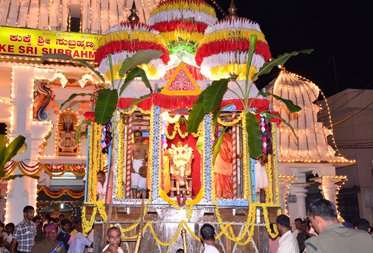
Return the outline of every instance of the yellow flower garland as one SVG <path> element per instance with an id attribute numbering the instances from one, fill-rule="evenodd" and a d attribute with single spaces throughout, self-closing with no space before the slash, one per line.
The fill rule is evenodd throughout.
<path id="1" fill-rule="evenodd" d="M 267 207 L 262 207 L 264 219 L 266 230 L 270 236 L 270 237 L 274 239 L 275 238 L 279 235 L 279 234 L 278 230 L 277 225 L 274 224 L 273 229 L 274 227 L 274 231 L 273 233 L 270 227 L 270 223 L 269 218 L 268 211 Z"/>
<path id="2" fill-rule="evenodd" d="M 226 127 L 231 127 L 236 125 L 240 122 L 242 118 L 242 114 L 240 114 L 236 119 L 232 119 L 232 121 L 223 121 L 219 116 L 217 120 L 218 124 L 219 124 Z"/>
<path id="3" fill-rule="evenodd" d="M 181 221 L 179 224 L 176 232 L 171 238 L 168 242 L 161 241 L 158 236 L 154 229 L 154 228 L 151 222 L 147 222 L 144 227 L 142 233 L 144 234 L 147 229 L 149 229 L 149 231 L 153 238 L 157 243 L 159 245 L 163 247 L 168 247 L 172 245 L 177 241 L 182 230 L 184 226 L 185 221 Z"/>
<path id="4" fill-rule="evenodd" d="M 272 156 L 270 155 L 268 155 L 268 161 L 265 166 L 265 169 L 267 174 L 268 182 L 268 186 L 265 190 L 266 194 L 265 196 L 266 200 L 266 203 L 273 203 L 273 167 L 273 163 Z"/>
<path id="5" fill-rule="evenodd" d="M 267 42 L 263 33 L 256 30 L 242 29 L 236 29 L 232 30 L 221 30 L 211 33 L 205 34 L 202 41 L 201 40 L 200 46 L 213 42 L 224 40 L 234 40 L 245 39 L 250 38 L 250 35 L 255 35 L 257 36 L 257 40 L 262 42 L 267 43 Z"/>
<path id="6" fill-rule="evenodd" d="M 246 64 L 227 64 L 225 65 L 220 65 L 213 67 L 209 68 L 209 70 L 206 70 L 206 75 L 210 75 L 208 76 L 213 77 L 216 79 L 221 78 L 226 78 L 230 76 L 233 73 L 238 75 L 237 79 L 240 80 L 244 80 L 246 77 Z M 251 81 L 253 77 L 257 71 L 257 69 L 253 66 L 251 66 L 249 72 L 249 78 Z"/>
<path id="7" fill-rule="evenodd" d="M 168 125 L 167 125 L 165 133 L 167 138 L 168 139 L 172 140 L 176 137 L 177 133 L 182 139 L 186 138 L 189 134 L 187 131 L 183 132 L 183 130 L 182 130 L 179 122 L 175 122 L 174 125 L 172 133 L 169 133 L 168 129 Z M 192 133 L 192 136 L 196 138 L 200 136 L 201 132 L 201 128 L 199 126 L 197 133 Z"/>
<path id="8" fill-rule="evenodd" d="M 115 41 L 136 41 L 151 42 L 156 43 L 166 48 L 166 45 L 164 41 L 161 36 L 157 34 L 152 34 L 155 36 L 149 36 L 149 31 L 117 31 L 119 32 L 115 32 L 107 34 L 103 36 L 102 36 L 98 43 L 99 47 Z"/>
<path id="9" fill-rule="evenodd" d="M 134 105 L 130 107 L 128 111 L 126 109 L 123 113 L 128 115 L 132 115 L 134 112 L 138 111 L 143 114 L 150 115 L 151 111 L 149 110 L 144 110 L 141 108 L 135 105 Z"/>
<path id="10" fill-rule="evenodd" d="M 105 222 L 107 221 L 107 215 L 104 201 L 97 201 L 95 202 L 88 202 L 84 204 L 88 205 L 92 205 L 92 212 L 91 216 L 89 220 L 86 219 L 86 206 L 83 206 L 81 215 L 82 223 L 83 233 L 87 234 L 92 228 L 95 221 L 95 220 L 97 213 L 97 211 L 104 223 Z"/>
<path id="11" fill-rule="evenodd" d="M 123 180 L 124 166 L 124 124 L 122 119 L 120 118 L 117 126 L 118 136 L 118 159 L 117 170 L 116 191 L 116 198 L 121 199 L 125 198 L 124 197 L 124 193 L 123 184 L 124 184 Z"/>
<path id="12" fill-rule="evenodd" d="M 188 41 L 197 43 L 203 39 L 204 37 L 203 33 L 195 32 L 189 32 L 181 30 L 178 30 L 170 32 L 165 32 L 161 33 L 162 38 L 166 41 L 166 43 L 172 42 L 175 41 L 180 41 L 180 40 L 184 41 Z"/>
<path id="13" fill-rule="evenodd" d="M 92 123 L 91 127 L 90 128 L 90 137 L 89 163 L 90 173 L 89 171 L 88 190 L 88 194 L 87 201 L 89 202 L 93 202 L 96 200 L 97 190 L 97 172 L 104 167 L 105 159 L 102 159 L 101 144 L 100 145 L 101 136 L 101 132 L 102 126 L 96 123 Z"/>
<path id="14" fill-rule="evenodd" d="M 274 201 L 276 206 L 280 206 L 280 199 L 279 180 L 279 169 L 277 155 L 278 150 L 277 143 L 278 139 L 277 130 L 277 125 L 274 123 L 272 123 L 272 137 L 273 153 L 272 157 L 273 165 L 273 183 L 275 190 L 274 188 L 274 193 L 270 193 L 274 196 Z"/>
<path id="15" fill-rule="evenodd" d="M 250 227 L 255 227 L 256 209 L 256 205 L 254 204 L 249 206 L 249 208 L 245 224 L 244 225 L 243 229 L 238 236 L 235 236 L 231 224 L 223 224 L 223 221 L 218 207 L 215 202 L 215 215 L 220 228 L 225 236 L 230 240 L 235 242 L 239 244 L 244 238 L 247 233 L 249 233 L 249 237 L 253 238 L 252 237 L 252 234 L 254 230 Z M 251 241 L 248 238 L 247 242 Z"/>
<path id="16" fill-rule="evenodd" d="M 248 200 L 250 204 L 252 202 L 251 187 L 250 189 L 251 181 L 250 171 L 249 160 L 249 153 L 248 146 L 246 145 L 248 142 L 248 138 L 246 128 L 247 130 L 246 121 L 246 116 L 244 112 L 242 112 L 242 126 L 243 132 L 242 130 L 243 136 L 243 144 L 244 142 L 243 149 L 243 175 L 244 179 L 243 182 L 243 186 L 244 198 Z"/>
<path id="17" fill-rule="evenodd" d="M 153 150 L 153 146 L 152 143 L 154 142 L 154 120 L 156 119 L 154 118 L 154 113 L 150 113 L 150 112 L 153 112 L 153 106 L 151 107 L 151 109 L 149 113 L 150 113 L 150 133 L 149 133 L 149 142 L 151 145 L 149 145 L 149 154 L 153 154 L 154 150 Z M 149 155 L 149 157 L 148 157 L 148 168 L 147 168 L 147 175 L 153 175 L 153 166 L 154 166 L 153 155 Z M 151 200 L 152 199 L 152 192 L 153 192 L 153 189 L 152 189 L 152 176 L 149 177 L 147 177 L 147 187 L 149 189 L 149 200 Z M 158 163 L 158 167 L 160 167 Z"/>
<path id="18" fill-rule="evenodd" d="M 95 221 L 96 216 L 97 212 L 97 208 L 95 207 L 93 207 L 92 213 L 90 218 L 88 221 L 86 218 L 86 206 L 83 206 L 82 211 L 81 218 L 82 216 L 82 225 L 83 233 L 87 235 L 92 228 Z"/>

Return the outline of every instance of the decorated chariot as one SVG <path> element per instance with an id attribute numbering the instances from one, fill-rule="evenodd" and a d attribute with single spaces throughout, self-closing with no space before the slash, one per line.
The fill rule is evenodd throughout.
<path id="1" fill-rule="evenodd" d="M 128 21 L 113 27 L 102 36 L 96 55 L 100 73 L 108 80 L 112 80 L 110 85 L 117 93 L 111 101 L 107 101 L 104 108 L 113 107 L 114 114 L 107 119 L 97 119 L 97 104 L 95 114 L 86 112 L 86 118 L 91 120 L 88 131 L 87 169 L 85 184 L 85 202 L 82 212 L 84 230 L 88 233 L 93 226 L 95 239 L 95 253 L 104 246 L 105 230 L 111 226 L 120 226 L 122 233 L 123 247 L 129 252 L 174 252 L 181 247 L 186 252 L 199 252 L 201 248 L 199 229 L 204 223 L 210 223 L 216 227 L 216 240 L 226 252 L 262 252 L 268 244 L 268 238 L 276 236 L 276 227 L 270 225 L 279 210 L 280 200 L 277 158 L 277 129 L 280 121 L 273 110 L 265 92 L 259 92 L 254 83 L 262 66 L 271 59 L 269 47 L 257 23 L 236 16 L 234 5 L 230 6 L 230 15 L 218 22 L 214 9 L 202 0 L 164 0 L 153 10 L 147 24 L 140 24 L 133 8 Z M 132 76 L 121 62 L 144 50 L 155 50 L 160 52 L 158 56 L 136 68 L 137 73 Z M 152 92 L 147 94 L 145 86 Z"/>

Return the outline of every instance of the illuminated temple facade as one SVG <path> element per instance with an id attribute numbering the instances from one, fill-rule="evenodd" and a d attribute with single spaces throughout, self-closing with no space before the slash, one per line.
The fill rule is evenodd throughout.
<path id="1" fill-rule="evenodd" d="M 214 77 L 222 78 L 221 73 L 228 70 L 220 67 L 217 62 L 223 54 L 207 59 L 194 59 L 195 47 L 176 47 L 171 49 L 168 65 L 159 60 L 155 68 L 149 70 L 153 90 L 161 90 L 133 108 L 133 100 L 148 94 L 146 89 L 137 79 L 121 96 L 118 106 L 120 110 L 113 118 L 113 147 L 105 154 L 101 154 L 100 148 L 105 146 L 103 129 L 92 122 L 87 129 L 87 122 L 92 116 L 94 102 L 90 97 L 82 96 L 67 107 L 60 106 L 73 93 L 93 93 L 101 83 L 88 68 L 80 67 L 62 60 L 51 60 L 46 63 L 41 57 L 43 53 L 64 53 L 92 63 L 96 54 L 97 69 L 105 76 L 109 75 L 106 56 L 98 51 L 99 37 L 116 31 L 120 22 L 128 18 L 133 1 L 105 0 L 65 0 L 39 1 L 26 0 L 18 1 L 2 0 L 0 6 L 0 121 L 6 123 L 9 136 L 21 134 L 27 138 L 27 150 L 6 166 L 7 174 L 27 175 L 1 184 L 2 204 L 6 206 L 5 221 L 19 222 L 22 218 L 21 209 L 27 204 L 38 206 L 39 210 L 51 212 L 64 208 L 77 213 L 84 202 L 88 205 L 96 201 L 96 167 L 108 172 L 108 186 L 105 204 L 126 206 L 108 214 L 112 219 L 125 216 L 129 219 L 145 210 L 139 209 L 144 200 L 133 196 L 131 184 L 131 159 L 135 159 L 130 147 L 136 144 L 136 134 L 142 135 L 142 143 L 149 151 L 146 164 L 152 174 L 152 204 L 177 206 L 182 200 L 176 198 L 179 192 L 176 172 L 165 173 L 157 168 L 165 168 L 165 161 L 183 153 L 183 158 L 175 161 L 189 160 L 185 180 L 181 183 L 190 202 L 199 201 L 191 219 L 197 219 L 200 213 L 213 214 L 211 198 L 206 200 L 206 196 L 213 198 L 210 160 L 212 136 L 211 118 L 206 117 L 199 131 L 203 139 L 201 146 L 199 135 L 187 134 L 185 124 L 188 111 L 198 95 Z M 263 108 L 275 111 L 290 124 L 294 131 L 285 124 L 273 125 L 273 137 L 276 146 L 267 171 L 270 180 L 263 206 L 280 207 L 294 219 L 306 216 L 306 196 L 322 195 L 335 203 L 339 189 L 347 178 L 335 175 L 335 167 L 355 163 L 339 154 L 331 132 L 316 119 L 320 108 L 315 104 L 321 92 L 316 84 L 298 75 L 282 70 L 276 80 L 267 87 L 275 94 L 291 100 L 302 108 L 301 112 L 290 114 L 277 100 L 271 101 L 258 96 L 258 90 L 254 86 L 250 92 L 254 109 Z M 248 165 L 241 161 L 246 154 L 242 144 L 242 118 L 235 94 L 227 93 L 222 104 L 223 112 L 218 121 L 218 131 L 227 126 L 231 129 L 235 153 L 235 169 L 232 196 L 224 197 L 222 192 L 218 203 L 227 209 L 222 211 L 222 217 L 249 213 L 247 197 L 259 202 L 260 195 L 244 183 L 251 177 L 244 170 L 252 170 L 257 162 L 253 161 Z M 135 0 L 139 21 L 156 26 L 170 42 L 173 38 L 173 34 L 163 30 L 172 26 L 159 26 L 163 6 L 153 12 L 159 1 L 154 0 Z M 219 26 L 211 28 L 217 19 L 212 7 L 203 7 L 205 20 L 199 20 L 200 25 L 193 36 L 199 39 L 204 38 L 203 30 L 213 33 Z M 263 63 L 271 57 L 265 50 L 255 57 L 255 64 Z M 231 252 L 255 252 L 252 245 L 251 251 L 238 250 L 238 246 L 230 245 Z M 167 213 L 158 211 L 158 216 L 165 220 L 169 218 Z M 249 26 L 260 31 L 257 24 L 250 21 Z M 257 230 L 254 244 L 261 244 Z M 147 218 L 151 217 L 155 211 L 151 210 Z M 263 37 L 263 48 L 268 47 Z M 27 176 L 39 176 L 38 180 Z M 131 204 L 138 205 L 132 209 Z"/>
<path id="2" fill-rule="evenodd" d="M 322 123 L 318 121 L 318 113 L 321 107 L 315 103 L 321 96 L 325 100 L 319 87 L 311 81 L 301 76 L 283 69 L 273 83 L 268 87 L 274 94 L 293 101 L 303 109 L 296 114 L 290 114 L 279 101 L 273 100 L 274 109 L 279 112 L 282 118 L 289 122 L 294 131 L 284 124 L 280 126 L 279 135 L 279 169 L 283 179 L 281 187 L 285 197 L 282 206 L 287 209 L 292 218 L 301 217 L 305 217 L 306 213 L 306 197 L 310 187 L 315 186 L 319 187 L 324 197 L 336 203 L 339 190 L 347 178 L 342 176 L 336 176 L 336 167 L 347 166 L 352 164 L 356 161 L 346 159 L 338 151 L 334 138 L 332 130 L 325 127 Z M 331 118 L 329 113 L 329 125 L 331 125 Z"/>

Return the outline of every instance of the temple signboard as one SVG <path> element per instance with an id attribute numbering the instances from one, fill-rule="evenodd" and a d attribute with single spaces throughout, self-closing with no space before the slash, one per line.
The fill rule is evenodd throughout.
<path id="1" fill-rule="evenodd" d="M 50 31 L 31 29 L 8 27 L 0 27 L 0 55 L 9 55 L 33 57 L 40 57 L 45 54 L 65 54 L 77 59 L 90 60 L 94 60 L 97 45 L 100 35 L 69 32 Z"/>

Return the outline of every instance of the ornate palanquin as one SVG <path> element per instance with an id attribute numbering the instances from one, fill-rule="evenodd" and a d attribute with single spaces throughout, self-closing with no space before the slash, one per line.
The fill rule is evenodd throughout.
<path id="1" fill-rule="evenodd" d="M 157 50 L 161 53 L 159 57 L 141 66 L 152 81 L 153 93 L 147 94 L 139 93 L 140 87 L 128 87 L 119 99 L 116 110 L 110 122 L 105 125 L 100 125 L 92 121 L 88 131 L 88 144 L 85 205 L 82 210 L 83 226 L 86 233 L 94 224 L 96 239 L 100 243 L 104 229 L 114 224 L 120 225 L 128 252 L 170 252 L 180 248 L 191 248 L 194 253 L 200 249 L 199 227 L 206 222 L 212 223 L 217 229 L 216 239 L 223 245 L 227 252 L 254 252 L 257 245 L 265 244 L 265 230 L 273 237 L 278 231 L 270 229 L 270 222 L 280 206 L 278 183 L 277 148 L 277 122 L 259 113 L 271 111 L 269 101 L 249 89 L 245 112 L 242 101 L 236 96 L 226 96 L 220 104 L 221 113 L 217 118 L 207 113 L 195 133 L 188 133 L 188 115 L 202 90 L 206 88 L 211 80 L 228 77 L 235 72 L 238 86 L 242 85 L 246 74 L 247 51 L 250 47 L 248 41 L 249 35 L 256 35 L 258 39 L 252 66 L 246 75 L 251 77 L 271 57 L 268 45 L 256 22 L 231 16 L 218 23 L 214 9 L 202 0 L 163 0 L 152 13 L 147 24 L 138 24 L 133 14 L 128 21 L 112 27 L 100 40 L 96 58 L 101 73 L 107 78 L 111 77 L 114 85 L 120 83 L 119 70 L 123 60 L 142 50 Z M 262 162 L 251 158 L 248 143 L 250 138 L 247 123 L 247 109 L 259 117 L 260 126 L 258 138 L 261 138 L 263 153 L 268 160 Z M 106 199 L 98 201 L 97 176 L 98 171 L 106 171 Z M 218 153 L 214 152 L 216 144 L 223 131 L 230 135 L 223 139 L 222 147 Z M 86 113 L 86 119 L 94 119 L 94 113 Z M 225 191 L 231 194 L 220 194 Z"/>
<path id="2" fill-rule="evenodd" d="M 180 64 L 160 93 L 154 93 L 134 105 L 135 98 L 121 98 L 118 104 L 119 110 L 111 121 L 112 141 L 107 155 L 102 153 L 102 134 L 105 127 L 92 122 L 88 132 L 89 145 L 87 161 L 88 168 L 85 200 L 87 205 L 82 215 L 87 215 L 90 211 L 97 212 L 107 219 L 130 225 L 122 227 L 127 239 L 134 238 L 143 228 L 143 233 L 150 233 L 156 242 L 162 244 L 162 239 L 157 235 L 154 220 L 166 219 L 161 215 L 167 210 L 181 212 L 176 216 L 172 213 L 173 223 L 177 222 L 180 229 L 173 232 L 187 231 L 192 238 L 198 237 L 188 222 L 208 221 L 206 214 L 212 214 L 222 236 L 238 244 L 252 240 L 255 227 L 255 221 L 267 226 L 268 231 L 272 233 L 269 228 L 270 216 L 275 214 L 280 202 L 278 185 L 276 123 L 271 123 L 273 151 L 265 167 L 269 182 L 264 191 L 264 199 L 260 199 L 259 193 L 256 192 L 255 168 L 257 161 L 249 158 L 246 142 L 248 137 L 244 127 L 245 119 L 240 101 L 236 99 L 224 100 L 221 105 L 222 111 L 214 126 L 212 115 L 206 115 L 197 132 L 188 134 L 187 125 L 188 112 L 198 97 L 201 88 L 185 66 Z M 233 198 L 217 198 L 215 191 L 215 176 L 213 162 L 213 146 L 222 128 L 230 128 L 232 133 L 233 159 Z M 189 146 L 193 151 L 193 161 L 191 165 L 191 187 L 192 194 L 183 196 L 170 193 L 173 187 L 170 149 L 180 144 Z M 147 162 L 147 196 L 143 199 L 131 196 L 132 155 L 136 130 L 142 132 L 142 142 L 148 146 Z M 100 170 L 106 170 L 108 184 L 105 202 L 96 202 L 97 172 Z M 270 103 L 265 99 L 251 99 L 252 110 L 261 110 L 268 109 Z M 237 221 L 241 226 L 239 236 L 235 235 L 237 228 L 230 224 Z M 85 222 L 87 228 L 93 225 L 94 219 Z M 171 247 L 171 243 L 163 244 Z M 134 215 L 139 219 L 134 219 Z"/>

